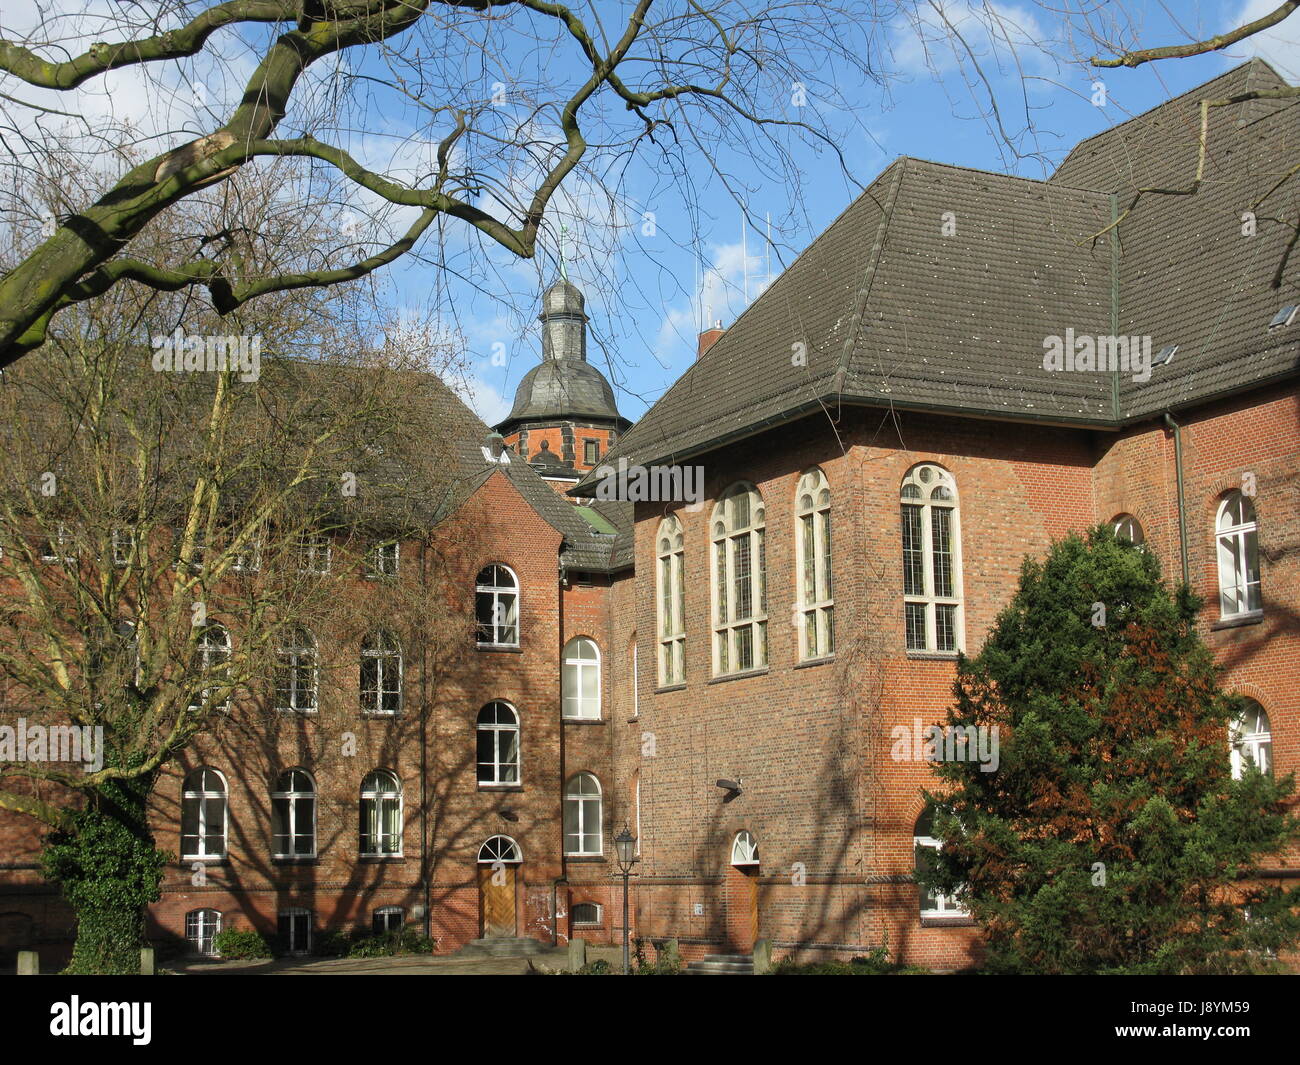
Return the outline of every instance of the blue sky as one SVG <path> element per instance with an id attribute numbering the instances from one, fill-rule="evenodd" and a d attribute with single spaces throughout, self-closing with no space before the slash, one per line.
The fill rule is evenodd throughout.
<path id="1" fill-rule="evenodd" d="M 1005 4 L 998 8 L 1020 32 L 1014 61 L 1004 46 L 994 47 L 975 21 L 960 25 L 969 44 L 985 53 L 980 65 L 1000 108 L 1003 133 L 988 118 L 986 85 L 940 44 L 924 49 L 912 28 L 899 25 L 891 35 L 892 63 L 899 76 L 886 91 L 866 91 L 853 114 L 843 116 L 841 145 L 854 176 L 865 185 L 898 155 L 1044 178 L 1074 143 L 1187 90 L 1257 53 L 1266 56 L 1294 80 L 1300 15 L 1266 38 L 1221 54 L 1103 72 L 1107 104 L 1097 108 L 1092 101 L 1096 72 L 1056 59 L 1087 43 L 1064 41 L 1071 28 L 1036 7 Z M 617 284 L 607 284 L 608 260 L 593 265 L 579 249 L 570 251 L 569 277 L 589 294 L 589 358 L 612 380 L 622 414 L 634 420 L 693 362 L 699 322 L 706 316 L 731 324 L 745 306 L 740 208 L 721 189 L 708 185 L 696 193 L 703 208 L 698 233 L 691 234 L 682 202 L 674 202 L 673 190 L 660 188 L 653 198 L 658 234 L 644 238 L 637 229 L 619 246 Z M 527 302 L 527 285 L 539 287 L 554 276 L 553 254 L 537 262 L 503 267 L 520 282 L 514 298 L 519 313 L 502 315 L 500 302 L 470 290 L 457 294 L 457 317 L 467 345 L 475 408 L 489 422 L 504 416 L 519 380 L 541 358 L 536 330 L 518 319 L 537 313 Z M 761 291 L 769 268 L 774 276 L 854 199 L 859 190 L 836 171 L 827 153 L 809 150 L 800 159 L 806 182 L 799 204 L 791 204 L 788 189 L 755 178 L 750 210 L 761 223 L 748 231 L 750 301 Z M 1145 46 L 1169 44 L 1209 34 L 1273 9 L 1270 0 L 1228 3 L 1123 3 Z M 775 231 L 774 249 L 766 249 L 761 219 L 770 211 Z M 505 345 L 506 366 L 492 365 L 493 344 Z M 957 20 L 964 5 L 948 3 L 949 20 Z M 716 268 L 702 286 L 700 261 Z M 1051 55 L 1035 46 L 1051 38 Z"/>

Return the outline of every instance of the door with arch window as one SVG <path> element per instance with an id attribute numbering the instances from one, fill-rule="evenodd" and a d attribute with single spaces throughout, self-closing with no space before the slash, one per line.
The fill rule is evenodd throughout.
<path id="1" fill-rule="evenodd" d="M 757 839 L 748 831 L 741 831 L 732 839 L 730 865 L 726 878 L 726 926 L 729 949 L 737 953 L 750 953 L 760 934 L 759 895 L 758 890 L 760 866 Z"/>
<path id="2" fill-rule="evenodd" d="M 478 878 L 480 905 L 480 933 L 483 938 L 514 938 L 517 934 L 517 870 L 522 860 L 522 855 L 517 843 L 508 836 L 493 836 L 480 847 L 478 855 Z"/>

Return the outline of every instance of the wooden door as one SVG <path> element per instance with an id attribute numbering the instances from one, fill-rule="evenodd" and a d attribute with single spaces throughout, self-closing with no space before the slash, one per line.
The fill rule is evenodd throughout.
<path id="1" fill-rule="evenodd" d="M 492 865 L 483 864 L 478 867 L 479 877 L 482 934 L 484 938 L 516 937 L 516 867 L 512 865 L 501 865 L 494 869 Z"/>

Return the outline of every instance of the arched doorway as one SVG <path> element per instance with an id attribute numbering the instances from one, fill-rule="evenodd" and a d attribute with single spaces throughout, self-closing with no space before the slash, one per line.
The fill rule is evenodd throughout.
<path id="1" fill-rule="evenodd" d="M 499 835 L 486 840 L 478 852 L 478 876 L 480 907 L 480 935 L 485 938 L 514 938 L 517 933 L 517 869 L 523 858 L 518 844 L 511 837 Z"/>
<path id="2" fill-rule="evenodd" d="M 732 839 L 730 863 L 726 878 L 727 934 L 729 950 L 738 953 L 750 953 L 759 935 L 760 920 L 759 915 L 758 882 L 760 869 L 758 844 L 751 832 L 741 831 Z"/>

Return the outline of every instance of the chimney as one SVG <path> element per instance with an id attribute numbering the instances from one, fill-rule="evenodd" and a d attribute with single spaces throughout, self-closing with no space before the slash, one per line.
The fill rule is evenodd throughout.
<path id="1" fill-rule="evenodd" d="M 698 337 L 697 359 L 705 354 L 724 333 L 721 320 L 716 320 L 714 326 L 701 332 Z"/>

